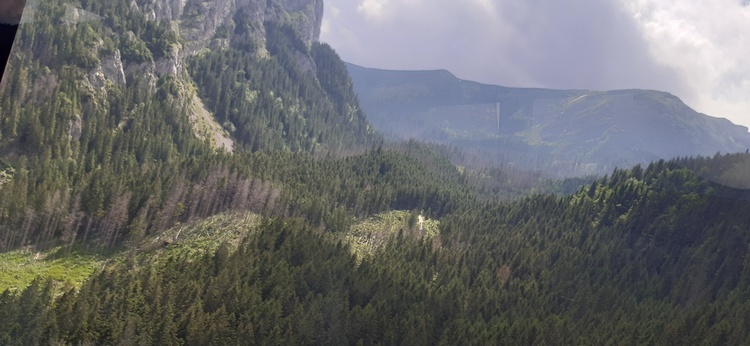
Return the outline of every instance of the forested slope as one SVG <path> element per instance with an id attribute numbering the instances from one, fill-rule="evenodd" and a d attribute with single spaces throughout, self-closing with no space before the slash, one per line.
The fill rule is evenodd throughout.
<path id="1" fill-rule="evenodd" d="M 266 27 L 268 48 L 274 59 L 256 59 L 256 52 L 230 48 L 211 52 L 192 59 L 191 70 L 201 94 L 219 122 L 230 128 L 233 135 L 250 150 L 284 150 L 311 152 L 325 152 L 332 148 L 339 151 L 370 142 L 376 137 L 359 106 L 344 65 L 333 50 L 327 44 L 313 43 L 311 53 L 317 71 L 302 71 L 294 57 L 295 50 L 306 50 L 305 46 L 290 27 L 267 22 Z"/>
<path id="2" fill-rule="evenodd" d="M 343 63 L 329 46 L 300 38 L 312 34 L 294 30 L 286 19 L 306 12 L 285 13 L 286 5 L 266 1 L 270 11 L 252 22 L 267 20 L 261 29 L 252 25 L 229 27 L 215 35 L 231 38 L 232 43 L 190 54 L 196 43 L 187 41 L 191 36 L 174 28 L 176 24 L 147 12 L 152 3 L 115 0 L 100 2 L 59 0 L 36 3 L 27 13 L 29 20 L 20 27 L 6 76 L 0 88 L 0 142 L 0 250 L 32 245 L 39 247 L 62 243 L 83 243 L 109 247 L 164 230 L 177 220 L 206 216 L 235 208 L 287 215 L 285 208 L 266 208 L 281 192 L 300 193 L 282 186 L 278 176 L 258 178 L 274 174 L 262 169 L 250 173 L 254 163 L 268 160 L 283 162 L 295 160 L 293 152 L 334 158 L 346 153 L 363 153 L 379 140 L 359 108 Z M 215 117 L 235 139 L 236 159 L 226 155 L 198 135 L 193 98 L 196 89 Z M 211 20 L 211 13 L 190 0 L 185 15 L 198 16 L 189 25 Z"/>
<path id="3" fill-rule="evenodd" d="M 346 245 L 319 234 L 301 222 L 287 219 L 264 221 L 235 252 L 223 248 L 201 258 L 177 257 L 161 261 L 133 260 L 95 275 L 79 292 L 70 291 L 52 303 L 50 284 L 38 281 L 19 296 L 4 294 L 2 305 L 5 340 L 61 340 L 68 343 L 157 342 L 161 344 L 197 343 L 410 344 L 746 344 L 750 319 L 747 300 L 750 272 L 746 261 L 749 223 L 747 191 L 733 190 L 734 198 L 726 198 L 727 188 L 708 181 L 684 166 L 712 167 L 712 161 L 685 159 L 618 171 L 569 197 L 534 196 L 512 203 L 469 202 L 443 219 L 437 237 L 411 238 L 404 231 L 392 236 L 377 255 L 355 259 Z M 748 159 L 734 156 L 714 160 Z"/>

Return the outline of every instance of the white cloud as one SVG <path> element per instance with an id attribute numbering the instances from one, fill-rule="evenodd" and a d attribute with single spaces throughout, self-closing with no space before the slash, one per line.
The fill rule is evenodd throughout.
<path id="1" fill-rule="evenodd" d="M 384 14 L 387 7 L 389 3 L 389 0 L 363 0 L 357 7 L 357 11 L 361 13 L 366 17 L 370 19 L 377 19 L 381 18 Z"/>
<path id="2" fill-rule="evenodd" d="M 327 11 L 328 14 L 333 17 L 337 17 L 340 15 L 341 11 L 341 10 L 336 7 L 337 6 L 330 5 L 326 7 Z"/>
<path id="3" fill-rule="evenodd" d="M 331 34 L 331 24 L 330 20 L 326 19 L 324 19 L 322 20 L 321 29 L 321 34 L 322 36 L 326 36 Z"/>
<path id="4" fill-rule="evenodd" d="M 672 67 L 685 77 L 687 88 L 693 91 L 693 96 L 685 98 L 687 102 L 699 110 L 716 116 L 725 117 L 737 122 L 750 126 L 750 109 L 748 99 L 750 92 L 750 68 L 745 61 L 750 54 L 750 9 L 737 0 L 697 0 L 688 2 L 671 0 L 641 0 L 634 2 L 628 2 L 623 4 L 633 15 L 649 45 L 655 61 Z"/>

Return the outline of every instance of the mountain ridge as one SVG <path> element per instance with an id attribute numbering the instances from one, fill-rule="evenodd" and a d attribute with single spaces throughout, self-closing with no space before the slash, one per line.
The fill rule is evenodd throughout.
<path id="1" fill-rule="evenodd" d="M 370 121 L 387 136 L 400 139 L 410 138 L 454 145 L 464 149 L 487 152 L 509 159 L 517 165 L 559 173 L 562 167 L 565 175 L 605 173 L 615 167 L 626 167 L 672 157 L 740 152 L 750 147 L 750 134 L 747 127 L 733 124 L 727 119 L 711 117 L 693 110 L 674 95 L 663 91 L 636 89 L 596 91 L 574 89 L 564 90 L 536 88 L 517 88 L 486 84 L 460 79 L 446 70 L 396 71 L 373 69 L 346 63 L 357 92 Z M 548 166 L 540 167 L 535 162 L 525 163 L 525 159 L 548 162 Z M 499 125 L 495 116 L 499 105 L 501 114 Z"/>

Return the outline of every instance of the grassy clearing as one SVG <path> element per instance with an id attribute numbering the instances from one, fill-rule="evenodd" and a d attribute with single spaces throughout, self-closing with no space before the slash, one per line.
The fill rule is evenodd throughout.
<path id="1" fill-rule="evenodd" d="M 190 92 L 192 94 L 191 117 L 192 126 L 197 137 L 204 140 L 208 140 L 212 147 L 219 149 L 223 149 L 232 154 L 234 147 L 234 143 L 229 133 L 217 122 L 215 118 L 206 108 L 202 101 L 194 90 L 194 87 L 191 87 Z"/>
<path id="2" fill-rule="evenodd" d="M 38 277 L 49 278 L 62 284 L 78 287 L 99 267 L 104 263 L 105 256 L 76 249 L 70 250 L 66 247 L 58 247 L 47 251 L 37 252 L 26 250 L 18 250 L 0 254 L 0 292 L 7 290 L 22 290 Z"/>
<path id="3" fill-rule="evenodd" d="M 420 231 L 419 217 L 406 211 L 392 211 L 390 212 L 382 213 L 354 224 L 345 235 L 344 239 L 350 246 L 353 252 L 360 258 L 373 255 L 385 246 L 389 238 L 401 232 L 405 235 L 417 239 L 437 239 L 439 236 L 439 220 L 424 219 L 421 230 Z"/>
<path id="4" fill-rule="evenodd" d="M 120 263 L 133 256 L 143 259 L 159 260 L 173 255 L 178 256 L 197 257 L 217 249 L 224 243 L 234 247 L 238 246 L 240 242 L 261 220 L 260 216 L 250 213 L 233 213 L 219 215 L 185 225 L 177 225 L 157 236 L 144 239 L 139 245 L 128 250 L 106 253 L 96 253 L 77 248 L 59 247 L 44 251 L 17 250 L 0 254 L 0 292 L 10 289 L 20 291 L 27 287 L 36 277 L 49 278 L 65 286 L 80 287 L 87 278 L 99 268 Z"/>
<path id="5" fill-rule="evenodd" d="M 179 224 L 162 233 L 158 236 L 146 239 L 139 245 L 135 251 L 142 255 L 157 257 L 179 256 L 197 257 L 217 249 L 223 244 L 227 244 L 234 248 L 260 223 L 263 217 L 252 213 L 228 213 L 214 216 L 184 225 Z"/>

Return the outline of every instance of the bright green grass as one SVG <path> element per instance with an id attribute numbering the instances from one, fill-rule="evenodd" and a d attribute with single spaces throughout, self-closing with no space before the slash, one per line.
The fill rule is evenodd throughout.
<path id="1" fill-rule="evenodd" d="M 67 248 L 58 247 L 47 251 L 37 252 L 26 250 L 18 250 L 0 254 L 0 292 L 7 290 L 22 290 L 32 282 L 36 277 L 48 278 L 63 284 L 78 287 L 100 266 L 104 263 L 105 257 L 100 255 L 77 250 L 68 252 Z"/>
<path id="2" fill-rule="evenodd" d="M 185 256 L 189 258 L 197 257 L 208 252 L 214 251 L 224 244 L 234 248 L 260 223 L 263 217 L 252 213 L 227 213 L 214 216 L 184 225 L 178 224 L 155 237 L 148 238 L 142 242 L 136 251 L 143 255 L 154 257 Z"/>
<path id="3" fill-rule="evenodd" d="M 206 219 L 183 225 L 178 224 L 157 236 L 144 239 L 139 245 L 130 249 L 106 254 L 88 252 L 81 249 L 70 250 L 69 247 L 59 247 L 44 251 L 17 250 L 0 254 L 0 292 L 10 289 L 16 291 L 21 291 L 37 277 L 51 279 L 65 286 L 80 287 L 85 280 L 98 268 L 119 263 L 132 256 L 157 260 L 171 256 L 184 256 L 194 258 L 217 249 L 224 243 L 234 247 L 260 222 L 261 216 L 249 213 L 232 213 L 214 216 Z"/>
<path id="4" fill-rule="evenodd" d="M 390 212 L 382 213 L 354 224 L 346 234 L 344 239 L 350 246 L 353 252 L 360 258 L 373 255 L 385 246 L 388 239 L 402 231 L 404 235 L 418 239 L 434 239 L 439 236 L 439 221 L 425 218 L 422 229 L 420 231 L 418 221 L 412 226 L 408 225 L 412 213 L 404 211 L 392 211 Z"/>

